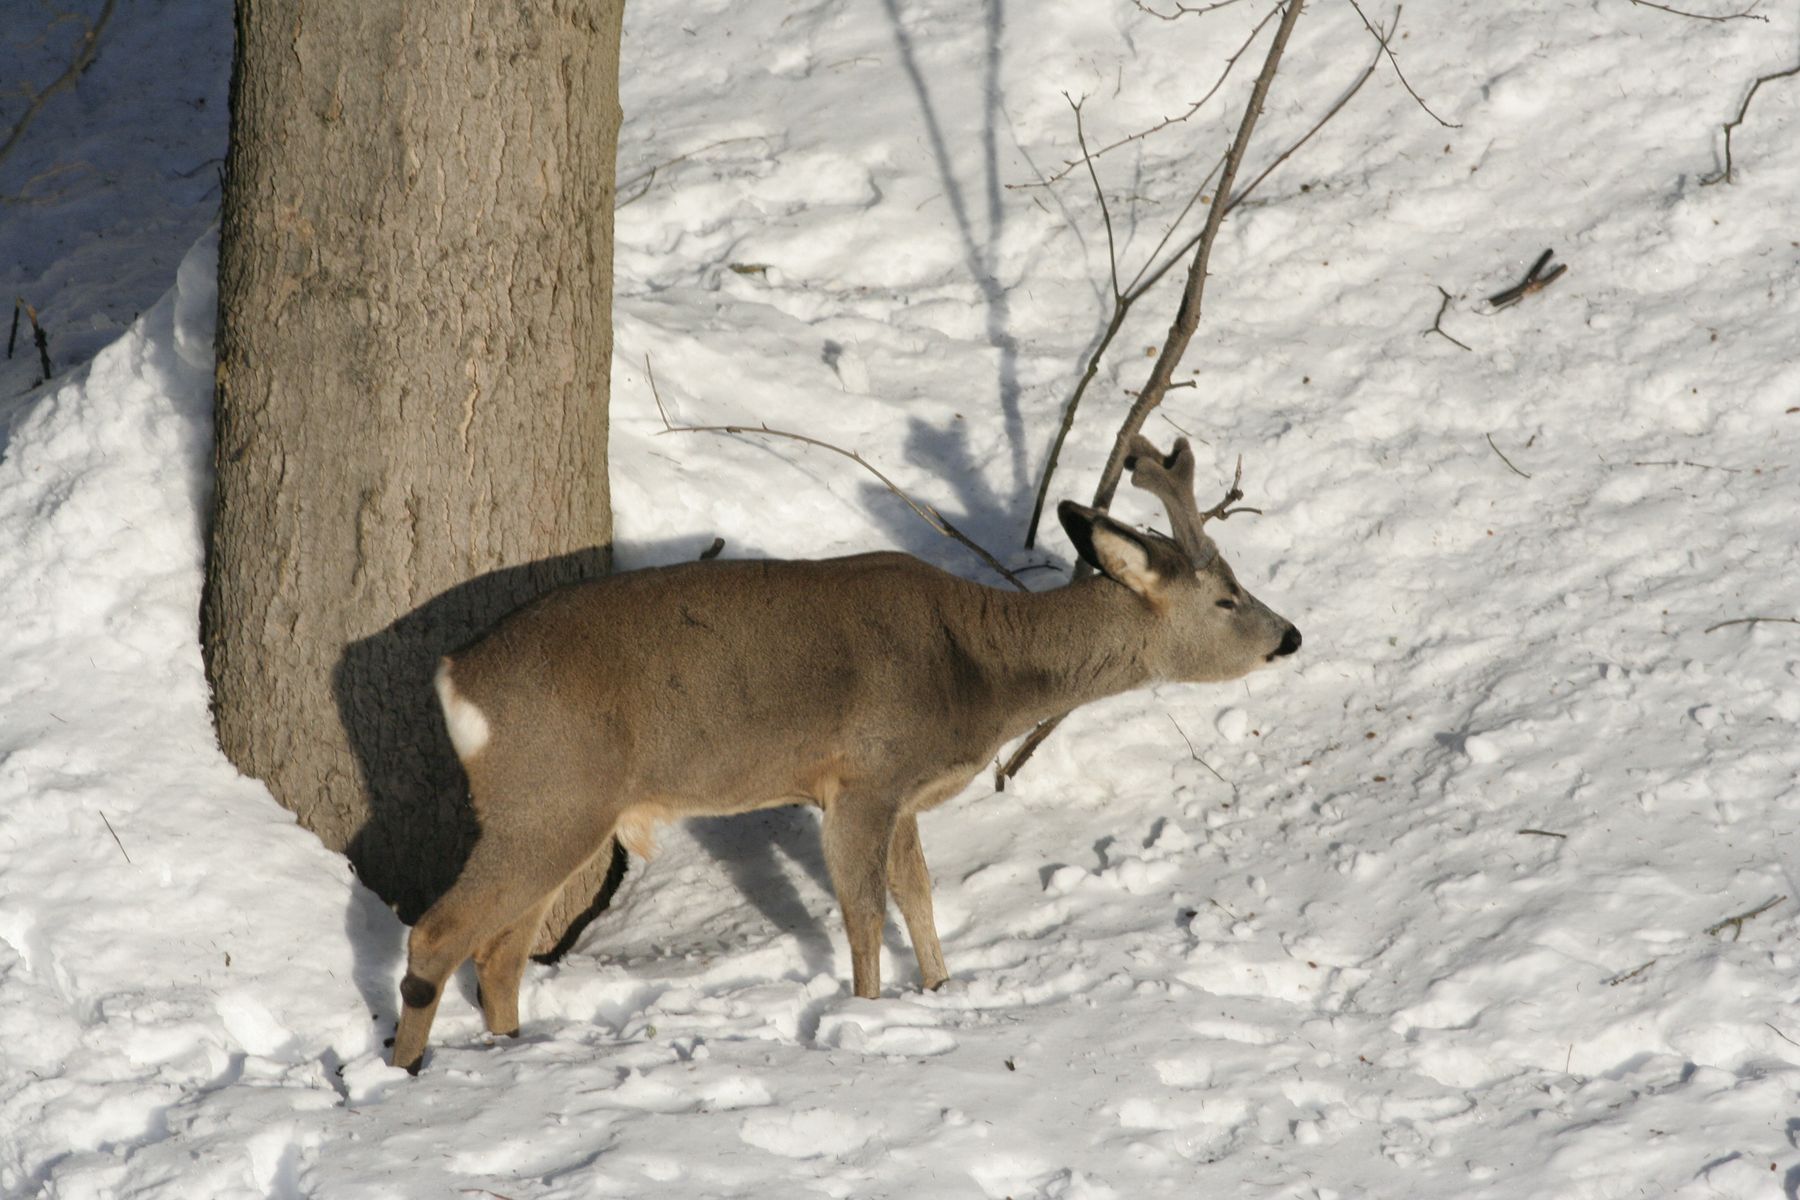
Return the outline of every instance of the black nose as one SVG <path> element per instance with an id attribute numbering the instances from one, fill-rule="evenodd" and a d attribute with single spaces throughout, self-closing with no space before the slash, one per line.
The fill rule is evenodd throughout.
<path id="1" fill-rule="evenodd" d="M 1302 637 L 1297 627 L 1289 626 L 1279 646 L 1269 657 L 1271 658 L 1291 655 L 1299 649 L 1302 643 Z"/>

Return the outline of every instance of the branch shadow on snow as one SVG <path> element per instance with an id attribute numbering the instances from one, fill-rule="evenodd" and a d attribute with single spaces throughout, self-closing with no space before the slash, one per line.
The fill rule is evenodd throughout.
<path id="1" fill-rule="evenodd" d="M 904 24 L 898 0 L 883 0 L 902 68 L 918 102 L 925 132 L 963 248 L 965 262 L 985 308 L 985 337 L 998 354 L 997 389 L 1010 453 L 1013 502 L 1030 505 L 1032 490 L 1028 470 L 1018 374 L 1018 343 L 1011 330 L 1009 289 L 998 276 L 1000 251 L 1004 238 L 1004 209 L 997 143 L 1001 112 L 1001 37 L 1004 25 L 1004 0 L 984 0 L 982 7 L 984 41 L 980 140 L 982 157 L 981 203 L 986 237 L 978 235 L 971 203 L 956 173 L 938 108 L 916 52 L 913 37 Z"/>

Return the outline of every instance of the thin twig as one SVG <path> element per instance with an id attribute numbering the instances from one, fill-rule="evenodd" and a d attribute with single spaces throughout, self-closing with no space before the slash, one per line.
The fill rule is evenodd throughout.
<path id="1" fill-rule="evenodd" d="M 40 365 L 44 380 L 51 378 L 53 374 L 52 364 L 48 351 L 48 341 L 46 333 L 40 324 L 34 307 L 21 299 L 17 303 L 23 308 L 33 330 L 33 340 L 39 355 Z"/>
<path id="2" fill-rule="evenodd" d="M 1800 618 L 1769 616 L 1751 616 L 1723 621 L 1706 628 L 1703 632 L 1708 633 L 1724 627 L 1742 624 L 1769 623 L 1783 623 L 1800 624 Z"/>
<path id="3" fill-rule="evenodd" d="M 1118 279 L 1118 263 L 1115 236 L 1108 203 L 1094 166 L 1093 157 L 1088 151 L 1082 119 L 1082 106 L 1085 100 L 1077 101 L 1064 92 L 1064 97 L 1073 110 L 1078 143 L 1082 156 L 1081 161 L 1086 165 L 1102 215 L 1107 242 L 1111 288 L 1115 303 L 1122 297 Z"/>
<path id="4" fill-rule="evenodd" d="M 1227 59 L 1222 71 L 1205 93 L 1181 114 L 1166 118 L 1154 125 L 1123 137 L 1095 151 L 1092 157 L 1096 159 L 1124 146 L 1149 137 L 1172 125 L 1185 122 L 1195 115 L 1223 86 L 1242 54 L 1247 50 L 1270 20 L 1282 10 L 1276 4 L 1254 25 L 1242 44 Z M 1049 176 L 1034 181 L 1007 185 L 1011 190 L 1050 186 L 1060 181 L 1083 163 L 1082 159 L 1066 160 L 1062 168 Z"/>
<path id="5" fill-rule="evenodd" d="M 931 505 L 918 503 L 857 451 L 849 450 L 811 436 L 761 425 L 753 426 L 732 425 L 676 426 L 671 423 L 658 391 L 648 356 L 646 356 L 646 371 L 665 433 L 709 433 L 731 435 L 763 435 L 795 441 L 829 451 L 851 460 L 867 471 L 939 533 L 956 541 L 974 553 L 992 570 L 1021 591 L 1030 590 L 1018 577 L 989 552 L 971 539 Z"/>
<path id="6" fill-rule="evenodd" d="M 1713 470 L 1729 473 L 1744 473 L 1744 469 L 1727 467 L 1688 460 L 1633 460 L 1630 465 L 1642 467 L 1687 467 L 1705 470 Z"/>
<path id="7" fill-rule="evenodd" d="M 1487 297 L 1487 303 L 1495 309 L 1502 309 L 1518 303 L 1524 298 L 1552 284 L 1566 272 L 1567 264 L 1559 264 L 1545 271 L 1554 253 L 1554 249 L 1545 249 L 1533 263 L 1520 283 Z"/>
<path id="8" fill-rule="evenodd" d="M 1104 512 L 1111 506 L 1131 445 L 1151 411 L 1159 405 L 1172 380 L 1175 367 L 1184 354 L 1200 322 L 1209 258 L 1219 230 L 1230 204 L 1223 201 L 1233 194 L 1233 186 L 1293 28 L 1306 0 L 1288 0 L 1225 159 L 1215 196 L 1195 251 L 1177 313 L 1147 381 L 1120 426 L 1091 505 Z M 1062 719 L 1061 714 L 1042 723 L 1027 736 L 1002 770 L 1011 778 Z M 1075 579 L 1085 577 L 1084 563 L 1076 564 Z"/>
<path id="9" fill-rule="evenodd" d="M 1756 908 L 1734 916 L 1726 918 L 1706 928 L 1703 932 L 1708 935 L 1716 935 L 1729 926 L 1733 929 L 1733 942 L 1737 941 L 1741 936 L 1743 923 L 1775 908 L 1787 899 L 1787 895 L 1780 895 L 1772 898 Z"/>
<path id="10" fill-rule="evenodd" d="M 128 864 L 132 863 L 130 858 L 116 832 L 110 824 L 103 811 L 98 811 L 109 833 L 112 837 Z"/>
<path id="11" fill-rule="evenodd" d="M 1800 63 L 1792 68 L 1758 77 L 1752 84 L 1735 119 L 1723 125 L 1725 137 L 1725 158 L 1723 170 L 1712 176 L 1699 180 L 1702 186 L 1731 181 L 1733 172 L 1731 146 L 1732 131 L 1744 122 L 1752 99 L 1760 87 L 1767 82 L 1800 74 Z"/>
<path id="12" fill-rule="evenodd" d="M 97 53 L 100 36 L 111 17 L 116 5 L 116 0 L 106 0 L 98 17 L 83 33 L 77 54 L 63 73 L 33 97 L 7 137 L 0 145 L 0 161 L 4 159 L 21 139 L 28 127 L 51 96 L 74 82 L 92 63 Z"/>
<path id="13" fill-rule="evenodd" d="M 1051 479 L 1080 404 L 1104 356 L 1129 313 L 1132 305 L 1150 290 L 1199 243 L 1205 232 L 1195 234 L 1157 265 L 1157 257 L 1225 162 L 1223 157 L 1205 177 L 1121 295 L 1115 286 L 1114 308 L 1107 325 L 1085 365 L 1083 373 L 1064 408 L 1063 415 L 1042 471 L 1024 543 L 1026 549 L 1033 547 L 1047 501 Z M 1256 187 L 1327 124 L 1345 107 L 1372 75 L 1381 58 L 1379 49 L 1365 69 L 1307 132 L 1276 156 L 1253 181 L 1231 198 L 1226 207 L 1227 214 L 1249 197 Z M 1397 5 L 1387 37 L 1397 29 L 1401 10 Z M 1269 11 L 1271 16 L 1282 10 L 1276 8 Z"/>
<path id="14" fill-rule="evenodd" d="M 1151 8 L 1140 0 L 1133 0 L 1134 7 L 1148 15 L 1166 21 L 1175 21 L 1184 16 L 1202 16 L 1209 12 L 1228 7 L 1240 0 L 1218 0 L 1202 5 L 1189 5 L 1176 2 L 1175 7 L 1176 11 L 1171 14 L 1164 14 Z"/>
<path id="15" fill-rule="evenodd" d="M 1500 458 L 1503 463 L 1516 474 L 1526 479 L 1532 479 L 1531 475 L 1521 470 L 1513 464 L 1495 444 L 1491 434 L 1484 434 L 1489 445 Z"/>
<path id="16" fill-rule="evenodd" d="M 1432 327 L 1421 332 L 1420 336 L 1427 336 L 1436 333 L 1465 351 L 1472 351 L 1470 347 L 1442 329 L 1441 321 L 1453 299 L 1448 291 L 1437 285 L 1437 289 L 1442 297 L 1442 301 L 1435 317 Z"/>
<path id="17" fill-rule="evenodd" d="M 747 141 L 768 140 L 761 135 L 742 135 L 717 140 L 656 164 L 627 179 L 618 182 L 614 191 L 620 192 L 642 183 L 636 192 L 616 201 L 615 208 L 623 207 L 643 197 L 652 187 L 659 172 L 710 150 L 734 143 Z"/>
<path id="18" fill-rule="evenodd" d="M 1171 713 L 1167 715 L 1189 749 L 1191 758 L 1205 768 L 1219 781 L 1229 787 L 1233 786 L 1215 769 L 1200 756 L 1195 749 L 1191 740 Z"/>
<path id="19" fill-rule="evenodd" d="M 1515 832 L 1520 835 L 1530 835 L 1547 837 L 1557 839 L 1566 839 L 1568 835 L 1563 833 L 1531 828 L 1521 828 Z"/>
<path id="20" fill-rule="evenodd" d="M 1778 1037 L 1792 1045 L 1800 1047 L 1800 1042 L 1795 1041 L 1771 1023 L 1765 1021 L 1764 1024 L 1774 1032 Z"/>
<path id="21" fill-rule="evenodd" d="M 1740 19 L 1751 19 L 1768 22 L 1769 18 L 1754 12 L 1755 5 L 1740 12 L 1721 15 L 1708 15 L 1682 10 L 1651 0 L 1629 0 L 1634 6 L 1648 7 L 1685 18 L 1713 22 L 1723 22 Z"/>
<path id="22" fill-rule="evenodd" d="M 1389 61 L 1403 86 L 1422 109 L 1443 127 L 1450 128 L 1461 128 L 1461 124 L 1449 122 L 1438 116 L 1411 85 L 1404 75 L 1386 37 L 1369 20 L 1356 0 L 1348 0 L 1371 35 L 1380 43 L 1381 49 Z"/>
<path id="23" fill-rule="evenodd" d="M 1615 987 L 1637 977 L 1654 965 L 1658 960 L 1654 958 L 1628 971 L 1615 975 L 1605 981 L 1609 987 Z"/>
<path id="24" fill-rule="evenodd" d="M 15 300 L 15 306 L 13 310 L 6 357 L 10 360 L 13 356 L 18 330 L 20 313 L 23 306 L 22 300 Z"/>

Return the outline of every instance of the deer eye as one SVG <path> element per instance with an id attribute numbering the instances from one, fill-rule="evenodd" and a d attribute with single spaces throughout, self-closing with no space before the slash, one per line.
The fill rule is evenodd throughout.
<path id="1" fill-rule="evenodd" d="M 1229 610 L 1235 610 L 1238 606 L 1236 601 L 1231 599 L 1221 599 L 1215 602 L 1217 607 Z"/>

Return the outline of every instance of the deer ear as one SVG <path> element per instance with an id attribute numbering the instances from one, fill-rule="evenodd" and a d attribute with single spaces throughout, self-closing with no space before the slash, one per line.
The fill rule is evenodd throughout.
<path id="1" fill-rule="evenodd" d="M 1141 535 L 1098 511 L 1065 500 L 1058 506 L 1058 516 L 1081 558 L 1092 567 L 1141 596 L 1153 600 L 1161 594 L 1164 577 L 1154 564 L 1151 548 Z"/>

